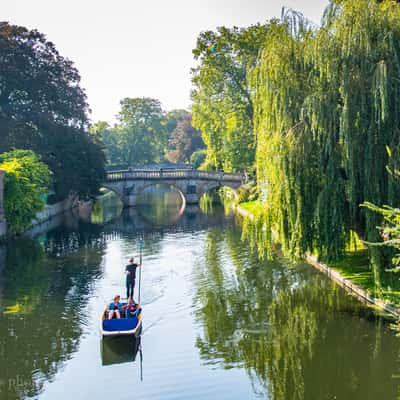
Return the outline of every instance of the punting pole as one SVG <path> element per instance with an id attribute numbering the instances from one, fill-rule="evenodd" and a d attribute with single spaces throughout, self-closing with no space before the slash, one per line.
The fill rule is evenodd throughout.
<path id="1" fill-rule="evenodd" d="M 143 360 L 142 347 L 141 340 L 140 342 L 139 346 L 140 364 L 140 380 L 143 381 Z M 142 339 L 140 337 L 139 340 L 140 340 Z"/>
<path id="2" fill-rule="evenodd" d="M 141 285 L 142 267 L 142 254 L 143 244 L 143 240 L 144 239 L 140 238 L 139 243 L 139 278 L 138 297 L 138 302 L 140 305 L 141 295 Z"/>

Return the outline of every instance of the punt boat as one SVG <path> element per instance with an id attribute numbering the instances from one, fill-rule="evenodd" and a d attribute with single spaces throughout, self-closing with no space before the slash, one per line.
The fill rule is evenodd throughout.
<path id="1" fill-rule="evenodd" d="M 111 319 L 108 319 L 108 306 L 107 304 L 101 316 L 100 323 L 100 331 L 103 337 L 131 336 L 139 337 L 141 332 L 142 326 L 142 309 L 139 303 L 134 317 L 126 318 L 123 311 L 120 319 L 115 318 Z M 121 301 L 123 308 L 127 305 L 127 299 Z"/>

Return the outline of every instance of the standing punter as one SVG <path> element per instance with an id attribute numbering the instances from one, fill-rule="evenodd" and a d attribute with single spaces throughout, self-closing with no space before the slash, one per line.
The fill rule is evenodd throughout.
<path id="1" fill-rule="evenodd" d="M 135 283 L 136 275 L 136 269 L 138 268 L 138 264 L 134 263 L 134 259 L 133 257 L 129 260 L 129 264 L 126 266 L 125 270 L 126 278 L 126 282 L 127 298 L 131 297 L 133 299 Z"/>

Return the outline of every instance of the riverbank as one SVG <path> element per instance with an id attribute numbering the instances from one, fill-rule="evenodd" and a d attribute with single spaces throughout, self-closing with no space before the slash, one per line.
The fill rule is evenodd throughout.
<path id="1" fill-rule="evenodd" d="M 60 216 L 76 208 L 78 209 L 78 214 L 81 214 L 81 209 L 85 208 L 85 203 L 80 202 L 77 195 L 70 195 L 64 200 L 51 205 L 45 205 L 44 209 L 36 214 L 35 218 L 33 219 L 30 227 L 26 230 L 18 233 L 17 235 L 26 235 L 31 236 L 41 232 L 47 229 L 46 226 L 49 225 L 53 226 L 53 220 L 55 220 Z M 13 237 L 7 234 L 7 225 L 6 221 L 0 222 L 0 240 L 3 241 Z"/>
<path id="2" fill-rule="evenodd" d="M 39 225 L 65 212 L 70 210 L 78 205 L 78 199 L 76 195 L 71 195 L 64 200 L 54 204 L 50 205 L 45 205 L 43 211 L 38 212 L 32 222 L 32 227 Z"/>
<path id="3" fill-rule="evenodd" d="M 379 288 L 375 285 L 373 272 L 369 267 L 367 250 L 363 249 L 348 251 L 345 257 L 339 262 L 333 263 L 329 266 L 319 260 L 316 256 L 309 254 L 305 255 L 305 261 L 312 266 L 325 274 L 352 295 L 358 298 L 359 300 L 400 320 L 400 284 L 398 280 L 394 279 L 393 274 L 383 273 Z M 260 212 L 261 202 L 257 201 L 238 204 L 235 208 L 236 213 L 254 222 Z M 376 297 L 375 293 L 379 293 L 379 297 Z"/>

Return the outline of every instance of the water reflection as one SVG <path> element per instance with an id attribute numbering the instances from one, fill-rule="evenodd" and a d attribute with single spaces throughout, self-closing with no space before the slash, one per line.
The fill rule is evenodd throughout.
<path id="1" fill-rule="evenodd" d="M 101 196 L 99 196 L 93 206 L 91 217 L 91 222 L 95 224 L 103 224 L 108 222 L 114 219 L 120 215 L 122 211 L 123 207 L 123 203 L 115 192 L 110 191 L 105 194 Z"/>
<path id="2" fill-rule="evenodd" d="M 1 247 L 2 257 L 0 271 L 0 341 L 0 375 L 2 382 L 0 389 L 0 397 L 12 399 L 35 395 L 41 391 L 43 382 L 49 380 L 58 370 L 60 363 L 68 359 L 77 348 L 82 333 L 87 322 L 84 307 L 96 281 L 101 275 L 100 265 L 105 243 L 100 240 L 99 232 L 89 230 L 85 227 L 76 231 L 70 232 L 56 230 L 36 239 L 24 238 Z"/>
<path id="3" fill-rule="evenodd" d="M 284 259 L 262 260 L 241 239 L 241 225 L 215 205 L 208 215 L 191 206 L 176 218 L 176 207 L 166 207 L 175 217 L 157 219 L 161 212 L 156 209 L 149 213 L 156 219 L 153 223 L 142 209 L 129 209 L 110 217 L 108 223 L 88 224 L 71 218 L 69 223 L 32 239 L 27 237 L 0 248 L 0 399 L 22 399 L 27 397 L 70 398 L 65 389 L 71 381 L 81 398 L 87 398 L 86 393 L 80 391 L 89 386 L 94 398 L 100 398 L 111 386 L 116 397 L 124 398 L 127 388 L 120 385 L 121 376 L 131 379 L 142 360 L 141 343 L 128 340 L 102 341 L 94 330 L 98 323 L 99 310 L 104 306 L 103 297 L 120 289 L 123 265 L 140 236 L 145 238 L 146 283 L 143 287 L 146 309 L 143 341 L 147 340 L 145 365 L 147 381 L 131 383 L 136 395 L 142 399 L 211 398 L 264 398 L 277 400 L 348 399 L 396 399 L 400 390 L 398 356 L 400 347 L 398 340 L 383 322 L 328 280 L 305 265 L 289 265 Z M 86 380 L 88 371 L 100 378 L 94 382 Z"/>
<path id="4" fill-rule="evenodd" d="M 374 318 L 369 311 L 325 278 L 304 265 L 291 266 L 275 261 L 260 261 L 241 241 L 239 231 L 212 229 L 207 234 L 206 261 L 197 274 L 197 292 L 195 298 L 197 322 L 203 327 L 196 344 L 204 361 L 212 365 L 219 364 L 225 368 L 244 367 L 253 383 L 254 389 L 260 396 L 277 400 L 330 399 L 374 399 L 380 396 L 386 399 L 395 399 L 400 386 L 393 376 L 398 370 L 398 341 L 381 320 Z M 368 314 L 373 318 L 371 323 L 367 319 Z"/>
<path id="5" fill-rule="evenodd" d="M 216 193 L 214 192 L 206 192 L 206 193 L 202 195 L 199 202 L 199 206 L 202 211 L 207 214 L 213 213 L 213 208 L 214 204 L 220 204 L 219 198 L 218 198 Z"/>
<path id="6" fill-rule="evenodd" d="M 168 226 L 177 224 L 183 215 L 185 210 L 185 204 L 179 191 L 173 187 L 163 184 L 156 184 L 145 189 L 141 195 L 137 197 L 137 207 L 129 209 L 132 216 L 138 214 L 142 220 L 142 224 L 151 227 L 157 227 Z M 105 224 L 110 221 L 117 220 L 121 215 L 123 211 L 123 205 L 116 193 L 109 192 L 104 195 L 98 197 L 93 207 L 91 218 L 91 222 L 95 224 Z M 130 214 L 124 210 L 125 217 Z"/>
<path id="7" fill-rule="evenodd" d="M 155 229 L 137 209 L 127 209 L 118 216 L 114 215 L 111 222 L 102 226 L 79 222 L 74 215 L 65 215 L 62 219 L 70 219 L 69 223 L 58 227 L 34 237 L 26 237 L 9 243 L 0 247 L 0 360 L 0 399 L 22 399 L 28 397 L 34 397 L 41 393 L 45 382 L 51 380 L 63 364 L 68 361 L 77 350 L 83 334 L 87 332 L 90 315 L 87 311 L 87 305 L 96 288 L 96 284 L 103 276 L 102 260 L 108 245 L 116 240 L 123 241 L 129 246 L 135 237 L 144 236 L 146 243 L 146 251 L 155 255 L 159 254 L 161 243 L 165 234 L 173 232 L 194 231 L 205 228 L 211 223 L 224 225 L 225 221 L 223 215 L 212 221 L 209 217 L 199 214 L 197 208 L 188 208 L 186 213 L 180 216 L 179 224 L 172 224 Z M 139 348 L 139 343 L 129 346 L 115 342 L 102 344 L 102 361 L 104 365 L 133 361 Z"/>
<path id="8" fill-rule="evenodd" d="M 163 184 L 158 184 L 149 187 L 137 198 L 137 209 L 139 214 L 146 220 L 147 224 L 156 227 L 176 224 L 179 221 L 183 214 L 185 209 L 185 203 L 183 200 L 182 195 L 176 188 Z"/>
<path id="9" fill-rule="evenodd" d="M 114 338 L 104 338 L 101 341 L 101 347 L 102 365 L 106 366 L 107 365 L 118 364 L 130 362 L 134 362 L 139 354 L 140 362 L 142 362 L 142 355 L 140 346 L 141 338 L 129 337 L 116 337 Z"/>

